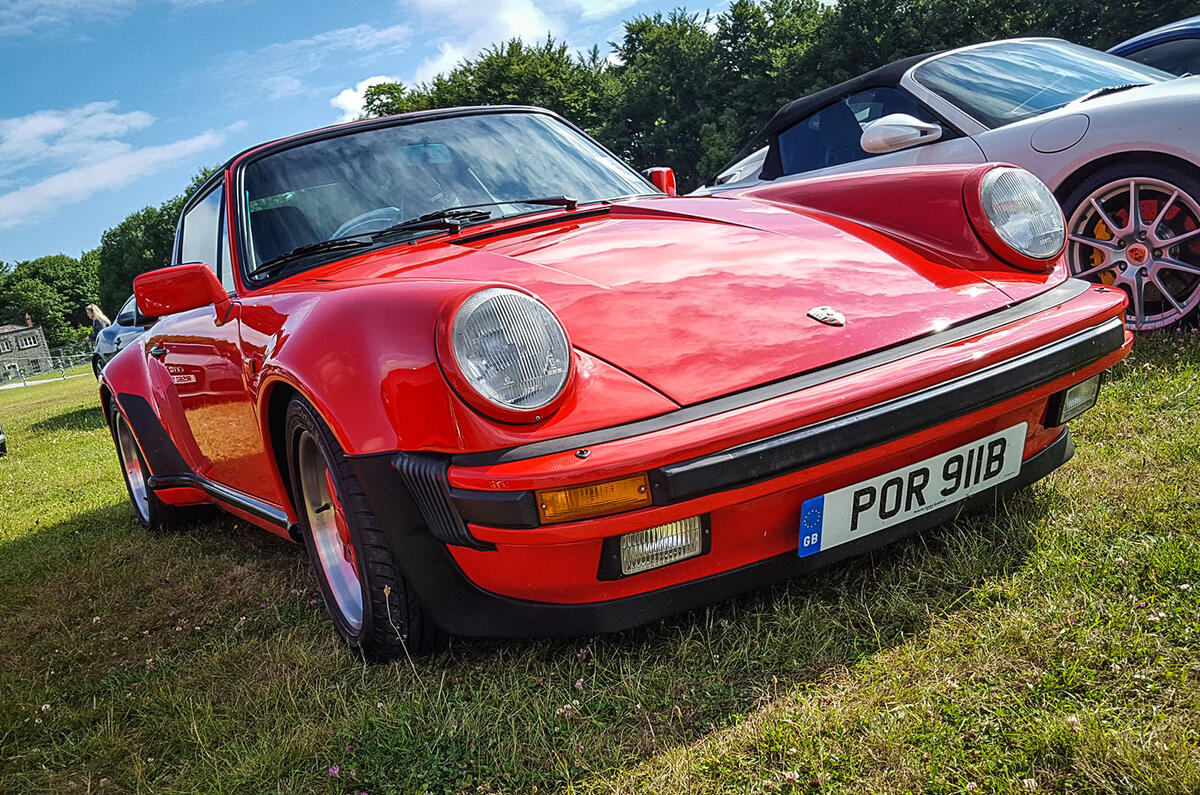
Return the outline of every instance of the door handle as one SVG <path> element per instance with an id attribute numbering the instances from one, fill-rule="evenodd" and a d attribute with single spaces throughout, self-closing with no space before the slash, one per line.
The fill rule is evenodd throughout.
<path id="1" fill-rule="evenodd" d="M 149 349 L 150 355 L 160 359 L 168 353 L 166 348 L 160 345 L 157 345 Z"/>

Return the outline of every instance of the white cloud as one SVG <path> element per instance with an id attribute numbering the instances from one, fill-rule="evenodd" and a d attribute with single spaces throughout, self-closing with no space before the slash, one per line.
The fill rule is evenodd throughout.
<path id="1" fill-rule="evenodd" d="M 362 115 L 366 89 L 372 86 L 380 84 L 397 82 L 396 78 L 378 75 L 359 81 L 354 87 L 345 89 L 336 96 L 330 100 L 330 105 L 342 112 L 338 122 L 350 122 Z"/>
<path id="2" fill-rule="evenodd" d="M 407 10 L 415 11 L 422 21 L 421 27 L 431 29 L 436 34 L 429 39 L 438 52 L 420 63 L 409 82 L 414 83 L 427 82 L 439 74 L 447 72 L 466 59 L 476 56 L 483 48 L 515 38 L 534 43 L 550 35 L 560 40 L 569 41 L 569 22 L 580 21 L 586 23 L 607 18 L 636 4 L 639 0 L 493 0 L 487 3 L 476 0 L 408 0 L 404 4 Z"/>
<path id="3" fill-rule="evenodd" d="M 447 72 L 463 60 L 474 56 L 484 47 L 516 38 L 532 41 L 541 39 L 548 35 L 563 36 L 566 31 L 565 23 L 556 15 L 546 14 L 535 0 L 494 0 L 490 3 L 476 0 L 412 0 L 408 5 L 421 16 L 424 23 L 434 29 L 442 28 L 452 32 L 440 39 L 434 38 L 439 53 L 424 60 L 416 69 L 413 82 L 426 82 L 440 73 Z"/>
<path id="4" fill-rule="evenodd" d="M 11 35 L 30 35 L 41 29 L 60 26 L 65 24 L 123 17 L 133 6 L 136 0 L 1 0 L 0 5 L 0 36 Z"/>
<path id="5" fill-rule="evenodd" d="M 10 172 L 45 163 L 74 163 L 103 158 L 127 150 L 130 146 L 118 140 L 129 133 L 146 128 L 154 122 L 154 117 L 143 111 L 116 113 L 117 101 L 91 102 L 79 108 L 60 110 L 43 110 L 19 117 L 0 119 L 0 167 Z"/>
<path id="6" fill-rule="evenodd" d="M 115 112 L 117 102 L 93 102 L 78 108 L 63 110 L 42 110 L 25 116 L 0 120 L 0 168 L 13 175 L 34 166 L 57 168 L 58 172 L 0 194 L 0 228 L 10 228 L 31 223 L 67 205 L 82 201 L 100 191 L 121 188 L 145 176 L 200 152 L 221 145 L 228 133 L 239 126 L 204 133 L 172 143 L 137 148 L 121 138 L 150 126 L 155 119 L 145 111 Z M 5 188 L 18 183 L 13 180 Z"/>
<path id="7" fill-rule="evenodd" d="M 383 56 L 398 55 L 406 49 L 411 36 L 411 28 L 401 24 L 380 28 L 362 24 L 323 32 L 310 37 L 284 42 L 277 42 L 254 51 L 239 51 L 223 57 L 218 66 L 224 82 L 241 87 L 258 84 L 268 99 L 278 99 L 310 92 L 301 79 L 320 70 L 335 58 L 342 62 L 365 61 Z"/>
<path id="8" fill-rule="evenodd" d="M 560 0 L 555 4 L 560 8 L 571 9 L 577 12 L 584 21 L 603 19 L 622 11 L 636 4 L 639 0 Z"/>

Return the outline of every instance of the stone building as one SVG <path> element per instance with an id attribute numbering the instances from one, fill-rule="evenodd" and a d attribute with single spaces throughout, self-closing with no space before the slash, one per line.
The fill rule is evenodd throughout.
<path id="1" fill-rule="evenodd" d="M 0 379 L 14 377 L 20 374 L 32 374 L 50 369 L 52 363 L 44 334 L 40 326 L 0 325 Z"/>

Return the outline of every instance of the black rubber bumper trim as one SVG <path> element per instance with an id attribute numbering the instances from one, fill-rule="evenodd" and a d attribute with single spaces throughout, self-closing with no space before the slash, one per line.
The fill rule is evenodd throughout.
<path id="1" fill-rule="evenodd" d="M 495 465 L 578 449 L 658 431 L 758 403 L 815 386 L 979 335 L 1060 305 L 1086 292 L 1093 285 L 1081 280 L 1069 279 L 1062 284 L 1037 296 L 968 321 L 877 351 L 774 382 L 650 418 L 608 428 L 491 451 L 460 454 L 453 457 L 452 464 L 466 467 Z"/>
<path id="2" fill-rule="evenodd" d="M 1013 359 L 901 398 L 783 434 L 687 461 L 661 467 L 649 473 L 655 504 L 669 504 L 766 480 L 875 447 L 1003 401 L 1081 369 L 1120 349 L 1124 342 L 1124 325 L 1119 317 Z"/>
<path id="3" fill-rule="evenodd" d="M 147 487 L 151 490 L 159 490 L 177 488 L 191 488 L 203 491 L 210 496 L 238 509 L 284 529 L 291 530 L 286 513 L 281 509 L 263 501 L 197 475 L 191 473 L 184 474 L 149 477 Z"/>
<path id="4" fill-rule="evenodd" d="M 1078 370 L 1122 348 L 1125 330 L 1119 317 L 1106 322 L 1023 355 L 911 395 L 782 434 L 693 459 L 657 468 L 648 472 L 655 505 L 667 505 L 768 480 L 874 447 L 1004 401 Z M 489 492 L 452 488 L 447 493 L 463 521 L 492 527 L 529 528 L 540 526 L 536 502 L 532 491 Z"/>
<path id="5" fill-rule="evenodd" d="M 470 581 L 460 570 L 444 545 L 416 523 L 404 520 L 413 505 L 395 482 L 395 474 L 384 458 L 350 458 L 389 537 L 398 563 L 434 621 L 445 631 L 464 637 L 546 637 L 586 635 L 624 630 L 792 578 L 806 575 L 827 565 L 880 548 L 903 537 L 950 520 L 963 511 L 991 506 L 1002 496 L 1037 481 L 1070 459 L 1074 451 L 1067 429 L 1045 449 L 1025 461 L 1017 477 L 968 499 L 827 551 L 801 558 L 793 551 L 717 575 L 639 595 L 609 601 L 578 604 L 555 604 L 514 599 L 486 592 Z"/>
<path id="6" fill-rule="evenodd" d="M 399 474 L 425 520 L 426 525 L 434 537 L 448 544 L 483 550 L 494 549 L 494 545 L 475 539 L 470 533 L 452 497 L 448 479 L 449 457 L 441 454 L 399 452 L 392 460 L 392 465 Z M 487 493 L 479 492 L 479 499 L 486 499 Z"/>

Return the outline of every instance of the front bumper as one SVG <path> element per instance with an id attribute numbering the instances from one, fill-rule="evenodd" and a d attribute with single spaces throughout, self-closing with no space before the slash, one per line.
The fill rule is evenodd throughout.
<path id="1" fill-rule="evenodd" d="M 917 532 L 951 520 L 962 511 L 989 507 L 1003 496 L 1039 480 L 1070 459 L 1074 451 L 1069 432 L 1065 428 L 1051 444 L 1024 462 L 1019 476 L 957 504 L 950 505 L 863 538 L 808 557 L 800 558 L 794 549 L 740 567 L 648 592 L 604 601 L 575 604 L 549 603 L 513 598 L 485 591 L 466 577 L 444 545 L 425 532 L 406 533 L 403 565 L 406 575 L 434 620 L 446 631 L 464 637 L 555 637 L 620 631 L 813 572 L 825 566 L 877 549 Z M 383 458 L 357 459 L 359 475 L 373 503 L 394 504 L 394 478 Z"/>
<path id="2" fill-rule="evenodd" d="M 587 456 L 577 456 L 583 442 L 576 437 L 488 455 L 392 454 L 351 459 L 392 540 L 398 562 L 435 620 L 452 633 L 475 636 L 568 635 L 621 629 L 792 576 L 891 542 L 1040 478 L 1071 457 L 1071 444 L 1065 428 L 1048 425 L 1048 398 L 1112 365 L 1127 353 L 1132 340 L 1120 323 L 1120 300 L 1108 292 L 1076 289 L 1074 296 L 1025 318 L 869 366 L 799 376 L 800 386 L 768 385 L 777 393 L 762 400 L 721 399 L 721 412 L 698 406 L 670 416 L 587 435 Z M 1028 427 L 1020 475 L 992 490 L 852 543 L 802 559 L 797 554 L 800 509 L 804 500 L 907 465 L 1022 422 Z M 704 555 L 616 580 L 600 576 L 605 542 L 622 534 L 702 514 L 712 533 Z M 575 522 L 538 526 L 534 491 L 638 473 L 650 473 L 652 507 Z"/>

